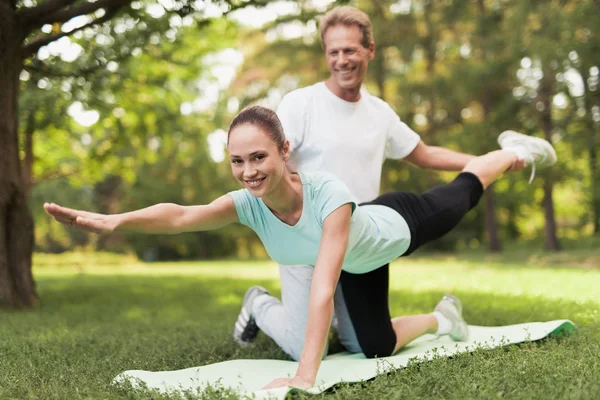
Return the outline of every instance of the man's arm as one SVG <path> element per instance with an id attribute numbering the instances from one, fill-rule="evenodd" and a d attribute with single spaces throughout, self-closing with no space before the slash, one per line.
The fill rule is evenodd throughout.
<path id="1" fill-rule="evenodd" d="M 410 154 L 403 159 L 421 168 L 448 171 L 461 171 L 469 161 L 476 157 L 472 155 L 458 152 L 441 147 L 435 146 L 428 146 L 421 140 Z"/>
<path id="2" fill-rule="evenodd" d="M 463 169 L 469 161 L 476 157 L 472 155 L 453 151 L 442 147 L 426 145 L 423 141 L 419 141 L 415 149 L 407 156 L 404 159 L 421 168 L 448 171 L 459 171 Z M 520 158 L 511 166 L 510 171 L 517 171 L 526 167 L 526 161 Z"/>

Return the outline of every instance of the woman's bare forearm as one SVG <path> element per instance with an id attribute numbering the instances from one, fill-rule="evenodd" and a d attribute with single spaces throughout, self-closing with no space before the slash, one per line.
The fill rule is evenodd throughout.
<path id="1" fill-rule="evenodd" d="M 298 368 L 296 375 L 300 377 L 305 381 L 314 385 L 328 337 L 329 330 L 334 310 L 333 294 L 324 297 L 322 296 L 317 296 L 309 302 L 309 317 L 306 330 L 305 341 Z"/>
<path id="2" fill-rule="evenodd" d="M 328 338 L 328 334 L 334 310 L 334 295 L 340 275 L 346 251 L 349 235 L 352 206 L 348 203 L 333 211 L 324 221 L 322 238 L 313 276 L 309 301 L 308 319 L 304 346 L 296 376 L 308 383 L 314 384 Z"/>
<path id="3" fill-rule="evenodd" d="M 171 203 L 163 203 L 127 213 L 108 215 L 73 209 L 52 203 L 44 203 L 44 210 L 60 223 L 75 228 L 97 233 L 106 232 L 112 232 L 116 230 L 146 233 L 163 234 L 174 234 L 193 231 L 203 231 L 217 229 L 232 223 L 239 221 L 233 198 L 227 193 L 207 205 L 189 206 L 182 206 Z"/>
<path id="4" fill-rule="evenodd" d="M 185 213 L 185 207 L 171 203 L 161 203 L 142 209 L 130 212 L 109 216 L 116 219 L 117 225 L 115 230 L 145 233 L 166 234 L 175 234 L 180 233 L 184 230 L 180 223 Z"/>

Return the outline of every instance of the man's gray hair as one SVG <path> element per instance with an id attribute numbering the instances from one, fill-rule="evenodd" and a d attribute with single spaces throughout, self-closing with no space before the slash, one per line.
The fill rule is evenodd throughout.
<path id="1" fill-rule="evenodd" d="M 362 34 L 361 45 L 366 48 L 370 47 L 373 42 L 374 44 L 371 21 L 368 15 L 362 11 L 354 7 L 348 6 L 340 6 L 332 9 L 321 19 L 320 23 L 321 39 L 322 47 L 325 48 L 324 38 L 327 31 L 330 27 L 338 25 L 352 26 L 353 25 L 358 26 Z"/>

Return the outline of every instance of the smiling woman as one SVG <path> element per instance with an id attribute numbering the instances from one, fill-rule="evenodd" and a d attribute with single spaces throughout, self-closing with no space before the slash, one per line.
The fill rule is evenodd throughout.
<path id="1" fill-rule="evenodd" d="M 262 198 L 265 204 L 269 204 L 272 211 L 278 218 L 290 225 L 294 225 L 302 212 L 302 184 L 297 176 L 288 172 L 286 164 L 290 157 L 289 142 L 286 141 L 282 126 L 274 112 L 265 108 L 253 107 L 243 111 L 235 117 L 230 126 L 228 134 L 228 147 L 233 175 L 253 196 Z"/>
<path id="2" fill-rule="evenodd" d="M 228 133 L 228 148 L 233 175 L 244 188 L 224 195 L 207 205 L 187 206 L 160 204 L 128 213 L 107 215 L 75 210 L 52 204 L 44 204 L 46 211 L 61 223 L 93 232 L 127 231 L 174 234 L 182 232 L 216 229 L 235 222 L 248 226 L 257 233 L 271 258 L 283 265 L 314 265 L 314 272 L 308 302 L 308 320 L 305 332 L 290 332 L 290 335 L 305 335 L 296 377 L 273 380 L 267 387 L 291 386 L 308 387 L 313 385 L 325 350 L 334 308 L 334 295 L 340 282 L 346 304 L 343 312 L 338 314 L 338 333 L 349 352 L 363 352 L 369 358 L 388 356 L 424 333 L 448 334 L 454 341 L 468 338 L 468 327 L 462 316 L 462 305 L 456 297 L 447 294 L 432 313 L 391 318 L 388 303 L 388 270 L 386 264 L 401 256 L 407 256 L 424 244 L 440 237 L 452 229 L 479 200 L 485 188 L 522 158 L 539 166 L 552 165 L 557 159 L 549 142 L 510 131 L 503 132 L 498 141 L 503 149 L 472 159 L 452 183 L 436 187 L 422 195 L 403 192 L 386 193 L 367 203 L 359 204 L 343 182 L 329 173 L 292 171 L 287 166 L 291 149 L 275 112 L 256 105 L 245 109 L 234 118 Z M 258 331 L 252 308 L 265 298 L 266 291 L 256 287 L 249 291 L 234 329 L 234 339 L 241 344 L 252 342 Z"/>

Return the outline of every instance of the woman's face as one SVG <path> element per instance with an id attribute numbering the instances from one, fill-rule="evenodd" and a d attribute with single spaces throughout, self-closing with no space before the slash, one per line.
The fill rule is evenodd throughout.
<path id="1" fill-rule="evenodd" d="M 289 145 L 286 140 L 283 151 L 279 151 L 276 144 L 261 128 L 251 124 L 242 124 L 232 130 L 229 137 L 228 149 L 232 171 L 235 178 L 255 197 L 263 197 L 275 189 L 286 172 L 286 162 L 289 158 Z"/>

